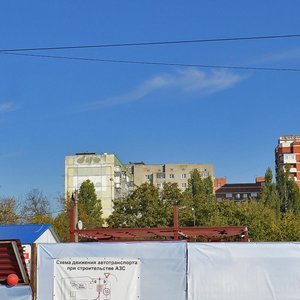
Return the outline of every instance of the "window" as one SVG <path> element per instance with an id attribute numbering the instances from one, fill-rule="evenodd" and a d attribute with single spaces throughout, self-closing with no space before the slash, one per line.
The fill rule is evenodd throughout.
<path id="1" fill-rule="evenodd" d="M 236 199 L 240 199 L 241 194 L 240 196 L 239 192 L 237 195 L 236 193 Z"/>
<path id="2" fill-rule="evenodd" d="M 186 175 L 188 174 L 181 174 L 181 178 L 184 179 L 188 178 L 187 177 Z"/>
<path id="3" fill-rule="evenodd" d="M 145 175 L 146 179 L 146 180 L 150 180 L 152 176 L 150 175 Z"/>
<path id="4" fill-rule="evenodd" d="M 251 197 L 257 197 L 258 196 L 257 192 L 252 192 L 251 195 Z"/>
<path id="5" fill-rule="evenodd" d="M 247 199 L 248 197 L 248 195 L 247 194 L 243 194 L 243 199 Z"/>
<path id="6" fill-rule="evenodd" d="M 156 177 L 160 179 L 164 179 L 165 177 L 165 173 L 158 173 L 157 172 Z"/>
<path id="7" fill-rule="evenodd" d="M 207 171 L 202 171 L 201 173 L 200 171 L 200 175 L 202 178 L 206 178 L 209 177 L 209 172 Z"/>
<path id="8" fill-rule="evenodd" d="M 226 193 L 226 198 L 232 198 L 232 193 Z"/>
<path id="9" fill-rule="evenodd" d="M 169 178 L 172 179 L 176 178 L 175 177 L 174 174 L 169 174 Z"/>
<path id="10" fill-rule="evenodd" d="M 186 183 L 182 183 L 182 188 L 186 188 L 187 184 Z"/>

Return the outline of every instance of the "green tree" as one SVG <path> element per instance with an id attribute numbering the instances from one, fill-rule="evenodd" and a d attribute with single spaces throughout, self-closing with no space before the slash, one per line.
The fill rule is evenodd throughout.
<path id="1" fill-rule="evenodd" d="M 50 215 L 36 215 L 32 216 L 27 219 L 27 223 L 34 224 L 49 224 L 53 225 L 54 221 L 53 217 Z"/>
<path id="2" fill-rule="evenodd" d="M 159 194 L 159 190 L 153 184 L 149 184 L 145 183 L 140 186 L 131 194 L 125 197 L 118 199 L 114 199 L 114 210 L 111 216 L 107 220 L 108 225 L 111 227 L 136 227 L 140 228 L 145 227 L 159 227 L 168 225 L 168 216 L 167 211 L 162 198 Z"/>
<path id="3" fill-rule="evenodd" d="M 86 180 L 81 184 L 78 195 L 79 201 L 79 206 L 78 204 L 79 212 L 79 219 L 83 221 L 84 227 L 88 228 L 93 227 L 100 227 L 103 225 L 104 221 L 102 217 L 103 212 L 102 211 L 102 204 L 100 199 L 98 199 L 96 193 L 94 185 L 90 180 Z"/>
<path id="4" fill-rule="evenodd" d="M 273 176 L 271 168 L 266 169 L 265 178 L 265 182 L 260 195 L 259 201 L 266 206 L 271 208 L 275 210 L 275 211 L 279 213 L 280 211 L 280 200 L 278 196 L 275 183 L 273 183 Z"/>
<path id="5" fill-rule="evenodd" d="M 18 222 L 19 217 L 17 213 L 17 206 L 16 201 L 14 198 L 10 197 L 6 197 L 0 200 L 0 224 L 14 224 Z"/>
<path id="6" fill-rule="evenodd" d="M 276 227 L 277 219 L 277 215 L 274 209 L 267 207 L 263 204 L 254 200 L 251 200 L 244 202 L 237 206 L 238 208 L 235 216 L 236 224 L 228 224 L 231 225 L 241 225 L 249 227 L 248 228 L 250 240 L 258 242 L 261 241 L 270 241 L 274 240 L 277 234 Z"/>
<path id="7" fill-rule="evenodd" d="M 69 241 L 70 219 L 70 214 L 71 202 L 70 195 L 66 195 L 68 196 L 65 199 L 62 195 L 58 197 L 58 202 L 62 210 L 55 218 L 53 223 L 53 227 L 55 231 L 58 235 L 61 241 L 65 242 Z"/>
<path id="8" fill-rule="evenodd" d="M 195 226 L 204 225 L 211 214 L 210 210 L 215 204 L 215 198 L 213 192 L 213 185 L 212 180 L 210 176 L 206 178 L 202 179 L 200 173 L 196 168 L 191 172 L 191 176 L 188 182 L 188 186 L 187 190 L 183 193 L 182 210 L 180 213 L 180 224 L 186 226 L 190 226 L 197 225 Z"/>
<path id="9" fill-rule="evenodd" d="M 66 242 L 70 240 L 69 239 L 70 219 L 69 211 L 64 211 L 62 212 L 56 216 L 53 223 L 53 227 L 55 231 L 58 235 L 60 239 L 62 242 Z"/>
<path id="10" fill-rule="evenodd" d="M 194 197 L 202 198 L 203 199 L 210 200 L 214 198 L 213 191 L 213 183 L 211 177 L 209 176 L 206 178 L 202 179 L 201 176 L 200 172 L 196 169 L 195 169 L 191 172 L 191 176 L 188 182 L 188 187 L 186 191 L 186 192 Z"/>
<path id="11" fill-rule="evenodd" d="M 290 210 L 287 210 L 282 216 L 278 224 L 278 234 L 276 239 L 273 240 L 282 241 L 299 241 L 300 239 L 300 221 L 298 216 L 296 216 L 294 212 Z"/>
<path id="12" fill-rule="evenodd" d="M 200 175 L 200 172 L 196 169 L 195 169 L 191 172 L 191 176 L 188 180 L 188 187 L 186 191 L 188 193 L 192 195 L 192 196 L 203 195 L 204 193 L 204 187 L 202 179 Z"/>
<path id="13" fill-rule="evenodd" d="M 173 226 L 173 208 L 175 205 L 179 207 L 182 205 L 183 196 L 181 191 L 178 186 L 177 183 L 165 183 L 165 184 L 160 194 L 160 196 L 165 212 L 167 220 L 167 226 Z"/>
<path id="14" fill-rule="evenodd" d="M 285 212 L 289 210 L 293 211 L 295 213 L 299 213 L 300 209 L 300 194 L 299 189 L 296 183 L 293 178 L 290 177 L 290 169 L 289 165 L 285 165 L 284 168 L 279 168 L 277 172 L 276 183 L 277 181 L 277 191 L 280 199 L 281 205 L 281 212 Z"/>
<path id="15" fill-rule="evenodd" d="M 207 200 L 211 200 L 215 198 L 214 193 L 213 186 L 213 182 L 211 177 L 209 176 L 205 178 L 204 177 L 203 182 L 204 194 Z"/>

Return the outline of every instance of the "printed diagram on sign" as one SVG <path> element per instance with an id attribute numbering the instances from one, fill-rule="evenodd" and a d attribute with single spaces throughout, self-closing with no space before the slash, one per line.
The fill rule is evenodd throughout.
<path id="1" fill-rule="evenodd" d="M 69 258 L 58 258 L 54 260 L 54 270 L 53 300 L 139 300 L 140 282 L 140 258 L 88 257 L 71 257 Z"/>
<path id="2" fill-rule="evenodd" d="M 104 275 L 98 278 L 92 278 L 87 276 L 83 277 L 62 278 L 64 288 L 66 292 L 65 294 L 65 300 L 111 300 L 112 290 L 114 285 L 117 281 L 116 276 L 110 273 L 104 273 Z"/>

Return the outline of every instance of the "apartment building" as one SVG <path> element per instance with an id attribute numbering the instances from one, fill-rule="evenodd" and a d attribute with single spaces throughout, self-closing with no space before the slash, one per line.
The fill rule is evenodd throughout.
<path id="1" fill-rule="evenodd" d="M 277 146 L 275 150 L 275 163 L 276 173 L 278 169 L 283 167 L 288 164 L 290 168 L 290 176 L 294 179 L 300 189 L 300 135 L 284 135 L 279 138 Z"/>
<path id="2" fill-rule="evenodd" d="M 214 175 L 214 169 L 212 164 L 150 164 L 146 164 L 143 162 L 134 163 L 130 162 L 127 166 L 130 171 L 133 180 L 134 186 L 139 186 L 144 183 L 151 183 L 159 188 L 163 188 L 165 183 L 177 183 L 179 188 L 183 191 L 188 187 L 188 180 L 190 177 L 191 172 L 195 169 L 199 170 L 200 174 L 203 179 L 210 176 L 213 181 Z"/>
<path id="3" fill-rule="evenodd" d="M 257 177 L 255 183 L 226 183 L 222 185 L 218 188 L 215 191 L 217 201 L 230 200 L 232 200 L 236 202 L 244 201 L 248 199 L 258 199 L 264 185 L 265 179 L 264 177 Z"/>
<path id="4" fill-rule="evenodd" d="M 103 210 L 103 217 L 106 218 L 113 212 L 113 205 L 112 200 L 120 197 L 129 193 L 131 184 L 131 175 L 125 165 L 122 164 L 115 154 L 106 154 L 108 153 L 100 154 L 93 153 L 87 152 L 89 153 L 77 153 L 73 155 L 65 157 L 65 195 L 71 195 L 75 190 L 79 190 L 82 183 L 88 179 L 94 183 L 95 188 L 98 199 L 101 199 Z"/>

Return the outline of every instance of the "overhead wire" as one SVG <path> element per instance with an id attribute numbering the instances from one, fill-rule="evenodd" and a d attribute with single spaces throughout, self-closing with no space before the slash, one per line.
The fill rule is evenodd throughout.
<path id="1" fill-rule="evenodd" d="M 183 44 L 205 43 L 218 42 L 246 41 L 255 40 L 286 39 L 299 38 L 300 34 L 283 34 L 281 35 L 275 35 L 241 36 L 234 37 L 214 38 L 201 39 L 179 40 L 171 40 L 157 41 L 135 42 L 119 43 L 105 44 L 83 45 L 70 45 L 62 46 L 40 47 L 22 48 L 0 49 L 0 52 L 14 52 L 37 51 L 60 50 L 80 49 L 97 48 L 125 47 L 144 46 L 162 45 Z"/>
<path id="2" fill-rule="evenodd" d="M 63 56 L 54 55 L 32 54 L 24 53 L 4 52 L 0 52 L 0 54 L 12 55 L 21 56 L 42 58 L 59 59 L 66 60 L 87 61 L 91 62 L 114 63 L 132 64 L 151 65 L 169 66 L 188 67 L 208 68 L 221 69 L 249 70 L 262 71 L 271 71 L 294 72 L 300 72 L 300 68 L 288 68 L 266 67 L 255 67 L 247 66 L 225 65 L 219 65 L 199 64 L 177 63 L 162 62 L 146 61 L 128 60 L 106 59 L 95 58 L 85 57 Z"/>
<path id="3" fill-rule="evenodd" d="M 66 212 L 66 211 L 64 208 L 63 210 L 48 212 L 44 214 L 47 215 L 52 215 L 64 212 Z"/>

